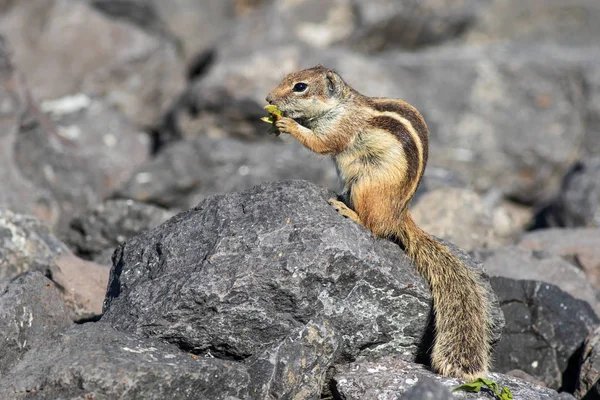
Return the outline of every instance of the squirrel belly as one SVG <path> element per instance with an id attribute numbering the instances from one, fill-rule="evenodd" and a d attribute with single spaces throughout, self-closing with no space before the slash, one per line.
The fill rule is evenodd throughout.
<path id="1" fill-rule="evenodd" d="M 485 376 L 488 370 L 490 355 L 489 303 L 478 275 L 461 262 L 451 251 L 417 226 L 409 214 L 408 207 L 423 175 L 428 155 L 428 129 L 420 113 L 411 105 L 401 100 L 366 97 L 354 90 L 335 72 L 321 65 L 290 74 L 267 96 L 267 101 L 279 108 L 284 116 L 275 122 L 280 132 L 293 135 L 306 147 L 316 153 L 332 155 L 344 184 L 344 202 L 330 198 L 330 203 L 343 215 L 368 228 L 375 236 L 399 240 L 421 274 L 428 282 L 432 292 L 435 321 L 435 335 L 431 359 L 432 367 L 441 374 L 466 379 Z"/>

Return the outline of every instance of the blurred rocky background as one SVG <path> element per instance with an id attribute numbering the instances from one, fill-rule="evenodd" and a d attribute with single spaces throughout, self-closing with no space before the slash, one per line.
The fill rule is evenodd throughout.
<path id="1" fill-rule="evenodd" d="M 459 381 L 439 377 L 413 361 L 423 361 L 431 299 L 426 286 L 398 247 L 374 238 L 327 207 L 327 190 L 339 189 L 332 161 L 313 154 L 288 137 L 270 136 L 260 119 L 265 96 L 286 73 L 324 63 L 364 95 L 402 98 L 420 109 L 430 128 L 430 161 L 411 210 L 422 228 L 469 253 L 471 267 L 487 271 L 495 303 L 496 342 L 492 378 L 512 389 L 515 399 L 600 398 L 599 340 L 600 284 L 600 4 L 597 0 L 117 0 L 0 0 L 0 338 L 0 399 L 107 398 L 142 399 L 294 399 L 452 398 L 448 390 Z M 453 394 L 457 398 L 490 398 L 488 394 Z"/>

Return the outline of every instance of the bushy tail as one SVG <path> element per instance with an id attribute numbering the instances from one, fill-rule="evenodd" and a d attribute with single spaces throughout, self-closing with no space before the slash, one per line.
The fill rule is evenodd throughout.
<path id="1" fill-rule="evenodd" d="M 407 253 L 415 262 L 420 274 L 429 282 L 434 303 L 435 323 L 435 339 L 431 360 L 433 368 L 441 374 L 469 380 L 487 375 L 490 355 L 490 335 L 489 316 L 490 306 L 478 275 L 469 269 L 445 246 L 438 242 L 416 225 L 407 212 L 400 237 Z"/>

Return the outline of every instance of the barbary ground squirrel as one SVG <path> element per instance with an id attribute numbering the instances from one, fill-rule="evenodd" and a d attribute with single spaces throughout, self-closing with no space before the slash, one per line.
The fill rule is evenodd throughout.
<path id="1" fill-rule="evenodd" d="M 489 303 L 478 276 L 470 270 L 447 248 L 418 227 L 412 219 L 408 209 L 411 200 L 423 175 L 428 156 L 428 130 L 423 118 L 413 106 L 401 100 L 366 97 L 348 86 L 338 74 L 320 64 L 315 67 L 287 75 L 279 85 L 267 95 L 267 102 L 278 107 L 283 115 L 275 123 L 280 132 L 293 135 L 306 147 L 316 153 L 332 155 L 344 184 L 342 200 L 330 199 L 330 203 L 343 215 L 367 227 L 375 236 L 400 241 L 405 251 L 415 262 L 419 272 L 429 282 L 434 302 L 435 337 L 431 358 L 432 367 L 440 374 L 468 379 L 485 376 L 488 369 L 490 348 Z"/>

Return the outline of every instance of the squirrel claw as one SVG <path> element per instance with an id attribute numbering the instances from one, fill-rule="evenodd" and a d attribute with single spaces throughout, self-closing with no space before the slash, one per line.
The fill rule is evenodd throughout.
<path id="1" fill-rule="evenodd" d="M 275 123 L 276 126 L 281 133 L 284 133 L 291 134 L 297 124 L 297 122 L 290 118 L 284 117 L 280 117 Z"/>
<path id="2" fill-rule="evenodd" d="M 358 223 L 360 223 L 360 221 L 359 217 L 357 213 L 351 209 L 344 203 L 343 202 L 333 198 L 330 198 L 328 201 L 330 205 L 331 205 L 335 208 L 337 212 L 343 216 L 352 220 Z"/>

